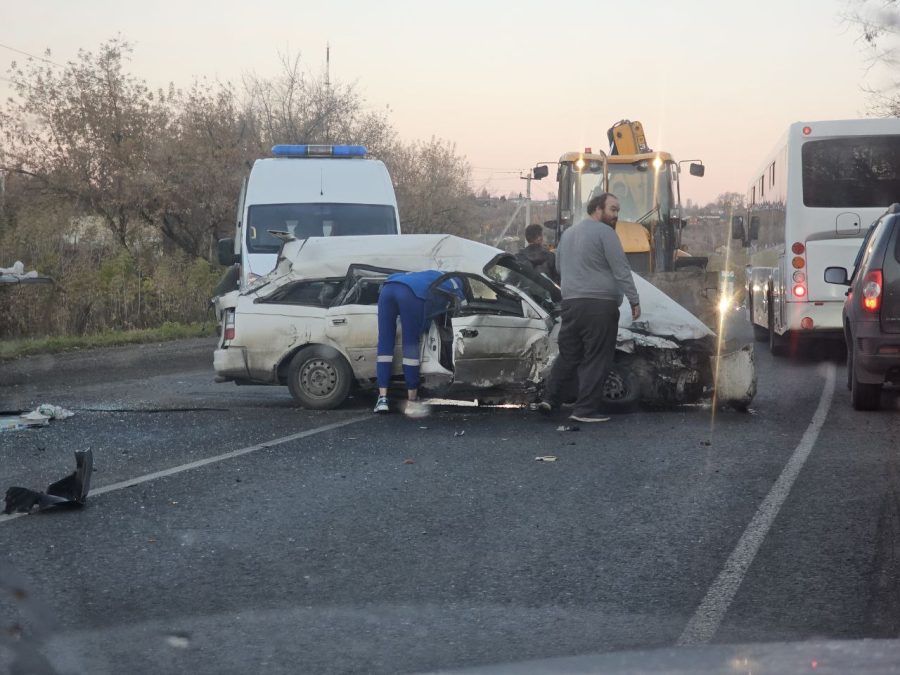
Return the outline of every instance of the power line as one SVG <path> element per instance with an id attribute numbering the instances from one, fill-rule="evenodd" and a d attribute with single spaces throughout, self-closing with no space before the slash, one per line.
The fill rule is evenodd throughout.
<path id="1" fill-rule="evenodd" d="M 51 60 L 44 57 L 37 56 L 25 51 L 0 43 L 0 47 L 17 53 L 49 64 L 60 68 L 64 68 L 64 66 Z"/>

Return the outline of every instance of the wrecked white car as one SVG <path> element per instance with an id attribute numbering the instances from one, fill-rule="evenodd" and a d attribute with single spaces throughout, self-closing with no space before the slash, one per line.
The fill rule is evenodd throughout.
<path id="1" fill-rule="evenodd" d="M 502 250 L 450 235 L 405 235 L 302 239 L 285 241 L 276 269 L 241 291 L 233 291 L 214 299 L 221 322 L 221 339 L 213 359 L 218 382 L 287 385 L 295 399 L 305 407 L 326 410 L 340 405 L 355 388 L 376 388 L 377 298 L 383 281 L 393 272 L 438 269 L 464 280 L 465 300 L 452 302 L 447 311 L 430 322 L 422 341 L 421 368 L 423 391 L 428 395 L 493 403 L 524 403 L 535 399 L 557 351 L 559 288 Z M 622 311 L 614 369 L 606 385 L 606 399 L 611 407 L 630 406 L 638 402 L 675 403 L 696 401 L 713 394 L 714 371 L 728 375 L 728 382 L 719 381 L 718 400 L 745 407 L 755 394 L 755 376 L 750 347 L 722 357 L 716 369 L 714 335 L 704 324 L 635 274 L 642 307 L 642 321 L 632 324 L 627 306 Z M 402 383 L 398 342 L 395 375 L 399 387 Z"/>

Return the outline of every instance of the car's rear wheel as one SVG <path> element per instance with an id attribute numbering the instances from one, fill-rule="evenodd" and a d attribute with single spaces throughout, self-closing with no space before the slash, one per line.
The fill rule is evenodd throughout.
<path id="1" fill-rule="evenodd" d="M 348 396 L 353 380 L 352 369 L 345 359 L 336 349 L 323 345 L 313 345 L 301 349 L 293 358 L 288 369 L 288 385 L 291 395 L 304 407 L 310 409 L 332 409 L 340 405 Z"/>
<path id="2" fill-rule="evenodd" d="M 848 372 L 850 380 L 851 400 L 854 409 L 859 410 L 877 410 L 880 405 L 880 397 L 882 388 L 882 384 L 863 383 L 858 380 L 856 369 L 857 365 L 856 346 L 851 346 L 848 350 L 849 357 Z"/>

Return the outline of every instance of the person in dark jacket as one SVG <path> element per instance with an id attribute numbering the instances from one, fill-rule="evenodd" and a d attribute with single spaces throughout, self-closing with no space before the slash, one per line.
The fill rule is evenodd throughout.
<path id="1" fill-rule="evenodd" d="M 557 284 L 560 280 L 557 270 L 554 254 L 545 246 L 543 235 L 543 227 L 539 224 L 529 224 L 525 230 L 526 246 L 519 252 L 518 257 L 530 263 L 537 272 L 545 274 Z"/>
<path id="2" fill-rule="evenodd" d="M 379 393 L 374 412 L 387 414 L 390 410 L 387 394 L 392 373 L 397 319 L 401 322 L 402 342 L 402 367 L 408 393 L 408 400 L 405 411 L 407 415 L 415 417 L 427 414 L 427 409 L 418 399 L 420 359 L 420 337 L 427 328 L 429 319 L 446 310 L 449 303 L 448 293 L 464 298 L 462 283 L 458 278 L 450 277 L 443 281 L 436 290 L 433 283 L 446 273 L 435 270 L 426 270 L 418 272 L 397 273 L 388 277 L 381 290 L 378 301 L 378 338 L 376 372 Z"/>

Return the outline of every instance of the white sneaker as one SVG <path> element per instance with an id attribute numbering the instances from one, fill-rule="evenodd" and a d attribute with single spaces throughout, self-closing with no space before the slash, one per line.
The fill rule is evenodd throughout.
<path id="1" fill-rule="evenodd" d="M 387 413 L 390 411 L 387 397 L 378 397 L 376 404 L 374 408 L 374 413 Z"/>
<path id="2" fill-rule="evenodd" d="M 419 418 L 427 416 L 429 413 L 429 407 L 428 405 L 417 400 L 408 401 L 404 411 L 406 415 L 412 418 Z"/>

